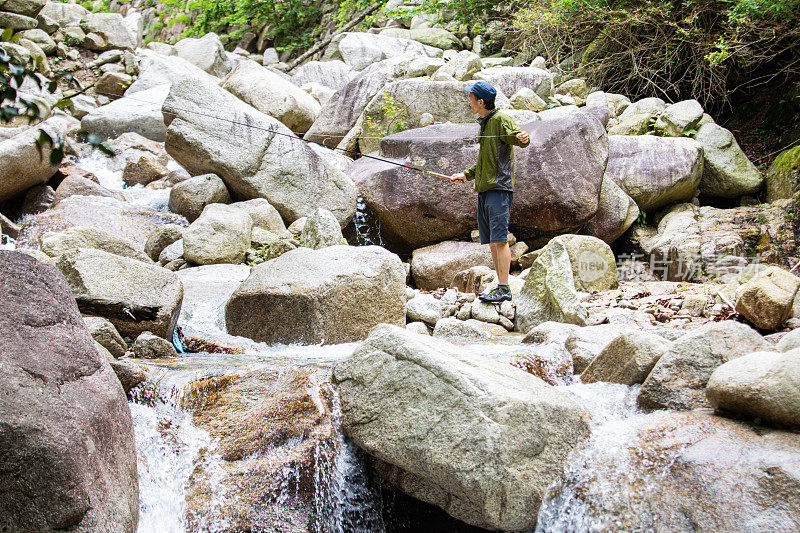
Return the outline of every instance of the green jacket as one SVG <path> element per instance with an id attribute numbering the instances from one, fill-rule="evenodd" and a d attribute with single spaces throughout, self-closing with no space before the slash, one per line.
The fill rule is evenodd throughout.
<path id="1" fill-rule="evenodd" d="M 497 110 L 493 110 L 487 117 L 478 120 L 481 124 L 479 131 L 479 150 L 477 162 L 464 172 L 468 180 L 475 180 L 474 188 L 476 192 L 483 192 L 491 189 L 514 191 L 514 161 L 512 145 L 523 147 L 529 146 L 530 141 L 524 144 L 515 136 L 522 131 L 512 118 Z"/>

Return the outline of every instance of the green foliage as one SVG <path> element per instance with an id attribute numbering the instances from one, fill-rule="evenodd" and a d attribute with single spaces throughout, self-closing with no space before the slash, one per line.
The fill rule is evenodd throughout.
<path id="1" fill-rule="evenodd" d="M 369 113 L 365 113 L 363 125 L 364 132 L 368 136 L 376 136 L 381 137 L 402 131 L 408 128 L 407 121 L 408 115 L 403 103 L 388 95 L 384 95 L 380 103 L 377 112 Z"/>
<path id="2" fill-rule="evenodd" d="M 448 21 L 454 20 L 459 22 L 472 23 L 477 19 L 485 17 L 501 16 L 504 4 L 496 0 L 422 0 L 418 4 L 411 6 L 402 6 L 385 10 L 372 18 L 377 21 L 410 18 L 415 15 L 422 14 L 433 14 L 441 16 L 446 12 Z"/>
<path id="3" fill-rule="evenodd" d="M 647 227 L 646 212 L 640 209 L 640 213 L 637 219 L 636 224 L 638 227 L 645 228 Z"/>

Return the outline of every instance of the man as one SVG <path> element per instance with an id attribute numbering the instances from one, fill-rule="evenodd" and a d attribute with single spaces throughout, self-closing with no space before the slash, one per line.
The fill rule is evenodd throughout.
<path id="1" fill-rule="evenodd" d="M 496 90 L 488 82 L 480 81 L 465 89 L 469 94 L 470 111 L 480 116 L 478 161 L 463 173 L 452 174 L 451 181 L 462 184 L 465 180 L 475 180 L 474 189 L 478 194 L 478 225 L 481 244 L 489 244 L 499 285 L 494 290 L 479 295 L 480 299 L 487 302 L 500 302 L 512 300 L 512 296 L 508 281 L 511 259 L 511 254 L 507 239 L 514 184 L 514 165 L 513 146 L 527 147 L 530 141 L 528 133 L 521 130 L 511 118 L 495 109 Z"/>

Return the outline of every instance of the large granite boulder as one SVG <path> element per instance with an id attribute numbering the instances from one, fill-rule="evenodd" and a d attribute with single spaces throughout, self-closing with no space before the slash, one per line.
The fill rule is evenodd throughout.
<path id="1" fill-rule="evenodd" d="M 309 94 L 285 79 L 260 65 L 254 61 L 244 61 L 235 67 L 222 82 L 221 86 L 243 101 L 260 111 L 277 119 L 291 130 L 297 133 L 306 133 L 317 117 L 321 108 L 320 104 Z"/>
<path id="2" fill-rule="evenodd" d="M 756 531 L 792 531 L 800 527 L 800 502 L 795 496 L 800 485 L 800 442 L 794 433 L 763 428 L 699 412 L 682 413 L 656 412 L 606 426 L 594 431 L 591 439 L 565 471 L 563 481 L 554 487 L 542 509 L 537 527 L 544 531 L 585 531 L 589 523 L 594 531 L 638 530 L 670 532 L 683 531 L 721 531 L 741 533 Z"/>
<path id="3" fill-rule="evenodd" d="M 609 154 L 606 175 L 620 186 L 636 203 L 641 210 L 650 211 L 676 201 L 685 201 L 691 199 L 700 182 L 703 171 L 703 150 L 699 143 L 690 138 L 669 138 L 650 136 L 637 136 L 618 135 L 609 137 Z"/>
<path id="4" fill-rule="evenodd" d="M 763 330 L 776 330 L 792 315 L 794 300 L 800 286 L 800 277 L 778 267 L 773 266 L 765 269 L 737 289 L 735 310 L 742 315 L 756 327 Z"/>
<path id="5" fill-rule="evenodd" d="M 175 43 L 174 48 L 176 55 L 212 75 L 221 78 L 227 75 L 233 66 L 228 58 L 218 35 L 212 32 L 206 34 L 200 38 L 185 38 Z"/>
<path id="6" fill-rule="evenodd" d="M 570 453 L 589 433 L 586 412 L 572 400 L 538 378 L 507 365 L 458 348 L 445 341 L 413 333 L 387 324 L 374 328 L 365 342 L 347 359 L 336 365 L 332 378 L 341 398 L 343 431 L 357 445 L 371 455 L 381 477 L 391 485 L 416 498 L 438 506 L 461 521 L 493 530 L 522 530 L 534 528 L 541 499 L 549 484 L 558 479 Z"/>
<path id="7" fill-rule="evenodd" d="M 586 232 L 610 244 L 627 231 L 639 217 L 640 210 L 635 201 L 612 179 L 605 175 L 602 182 L 600 197 L 597 214 L 586 223 Z"/>
<path id="8" fill-rule="evenodd" d="M 619 277 L 614 254 L 611 248 L 605 242 L 593 236 L 567 234 L 552 239 L 564 243 L 571 265 L 575 290 L 583 292 L 605 291 L 617 288 L 619 284 Z"/>
<path id="9" fill-rule="evenodd" d="M 236 264 L 244 262 L 247 250 L 250 246 L 253 223 L 251 217 L 244 211 L 228 205 L 216 203 L 208 205 L 204 208 L 201 214 L 183 233 L 183 240 L 184 256 L 187 261 L 200 265 L 205 265 L 221 263 L 229 263 Z"/>
<path id="10" fill-rule="evenodd" d="M 128 97 L 138 93 L 158 86 L 170 84 L 184 77 L 189 77 L 206 79 L 217 84 L 219 80 L 183 58 L 176 56 L 167 56 L 148 50 L 142 50 L 139 65 L 140 72 L 138 77 L 125 93 Z"/>
<path id="11" fill-rule="evenodd" d="M 110 320 L 122 335 L 136 336 L 145 331 L 150 331 L 163 338 L 170 339 L 179 315 L 183 293 L 181 282 L 174 273 L 155 265 L 93 249 L 80 249 L 61 256 L 56 264 L 64 276 L 76 300 L 86 314 L 101 316 Z"/>
<path id="12" fill-rule="evenodd" d="M 657 334 L 640 331 L 623 332 L 613 340 L 593 359 L 589 365 L 581 374 L 581 383 L 592 383 L 600 381 L 614 383 L 621 383 L 629 386 L 643 383 L 657 362 L 670 347 L 672 343 Z"/>
<path id="13" fill-rule="evenodd" d="M 738 358 L 723 364 L 713 372 L 707 384 L 706 393 L 713 407 L 730 412 L 748 415 L 769 422 L 800 428 L 800 350 L 795 349 L 784 353 L 768 352 L 755 352 Z"/>
<path id="14" fill-rule="evenodd" d="M 70 26 L 77 26 L 80 22 L 89 12 L 86 8 L 79 4 L 69 4 L 58 2 L 46 2 L 39 12 L 39 15 L 46 16 L 55 21 L 60 27 L 64 28 Z"/>
<path id="15" fill-rule="evenodd" d="M 110 198 L 122 201 L 125 199 L 120 191 L 111 190 L 88 178 L 75 174 L 71 174 L 62 180 L 55 191 L 52 208 L 56 206 L 63 200 L 72 196 L 96 196 Z"/>
<path id="16" fill-rule="evenodd" d="M 458 38 L 453 33 L 442 28 L 415 28 L 411 29 L 395 28 L 387 28 L 380 31 L 380 35 L 398 38 L 414 40 L 426 45 L 445 50 L 452 49 L 462 49 L 462 44 Z"/>
<path id="17" fill-rule="evenodd" d="M 766 198 L 769 203 L 777 199 L 790 198 L 798 191 L 800 183 L 800 145 L 782 152 L 777 156 L 771 165 L 765 178 L 766 184 Z"/>
<path id="18" fill-rule="evenodd" d="M 696 100 L 685 100 L 667 106 L 664 108 L 655 124 L 656 131 L 663 135 L 675 137 L 680 137 L 689 133 L 698 125 L 703 116 L 704 111 L 702 105 Z"/>
<path id="19" fill-rule="evenodd" d="M 194 175 L 214 173 L 221 177 L 234 195 L 244 199 L 264 198 L 279 211 L 284 220 L 290 223 L 322 207 L 332 212 L 344 228 L 355 213 L 357 193 L 355 185 L 343 172 L 333 166 L 302 142 L 293 138 L 291 131 L 275 119 L 258 111 L 216 85 L 200 79 L 185 78 L 174 83 L 164 106 L 164 120 L 168 124 L 166 147 L 169 154 Z M 228 121 L 223 124 L 227 135 L 220 135 L 221 122 L 214 115 L 225 108 Z"/>
<path id="20" fill-rule="evenodd" d="M 141 209 L 115 199 L 97 196 L 85 196 L 75 195 L 63 199 L 53 208 L 43 213 L 35 215 L 24 221 L 20 228 L 19 244 L 30 247 L 38 247 L 44 234 L 50 231 L 57 232 L 76 226 L 88 226 L 98 228 L 133 242 L 143 247 L 151 233 L 161 225 L 168 224 L 186 225 L 185 219 L 177 215 Z"/>
<path id="21" fill-rule="evenodd" d="M 43 130 L 53 136 L 65 137 L 67 130 L 67 122 L 60 118 L 56 117 L 48 120 L 33 128 L 28 129 L 6 140 L 0 141 L 0 201 L 6 200 L 24 192 L 31 187 L 47 182 L 58 170 L 58 165 L 52 165 L 50 161 L 51 148 L 36 144 Z"/>
<path id="22" fill-rule="evenodd" d="M 493 266 L 491 252 L 489 246 L 471 242 L 453 241 L 447 241 L 414 250 L 412 254 L 411 265 L 411 275 L 417 287 L 424 290 L 433 290 L 444 287 L 450 287 L 455 276 L 463 271 L 476 266 Z"/>
<path id="23" fill-rule="evenodd" d="M 46 0 L 3 0 L 0 4 L 0 8 L 4 11 L 18 14 L 29 17 L 36 17 L 46 3 Z"/>
<path id="24" fill-rule="evenodd" d="M 569 250 L 569 244 L 561 236 L 551 240 L 533 263 L 522 290 L 515 300 L 517 308 L 515 331 L 526 333 L 533 328 L 547 321 L 563 322 L 580 326 L 585 326 L 588 313 L 581 304 L 576 289 L 576 282 Z"/>
<path id="25" fill-rule="evenodd" d="M 694 138 L 704 149 L 704 168 L 699 187 L 702 193 L 709 196 L 730 198 L 758 192 L 763 184 L 763 177 L 758 169 L 747 157 L 730 131 L 714 123 L 709 123 L 700 127 Z"/>
<path id="26" fill-rule="evenodd" d="M 254 267 L 251 274 L 233 294 L 227 304 L 225 313 L 228 333 L 270 343 L 334 344 L 362 340 L 373 326 L 379 323 L 387 323 L 401 326 L 405 324 L 405 270 L 399 257 L 380 247 L 331 246 L 316 250 L 301 247 L 288 252 L 275 259 Z"/>
<path id="27" fill-rule="evenodd" d="M 328 46 L 322 58 L 323 61 L 340 59 L 355 70 L 362 71 L 374 63 L 387 59 L 406 56 L 415 56 L 424 55 L 433 57 L 442 55 L 442 50 L 422 44 L 412 40 L 360 32 L 345 32 L 336 36 Z"/>
<path id="28" fill-rule="evenodd" d="M 88 226 L 74 226 L 58 232 L 47 232 L 42 236 L 40 250 L 51 257 L 57 258 L 65 253 L 82 248 L 99 249 L 117 255 L 149 263 L 152 262 L 140 245 L 99 228 Z"/>
<path id="29" fill-rule="evenodd" d="M 484 69 L 475 75 L 473 79 L 486 81 L 507 95 L 513 95 L 523 88 L 532 89 L 539 97 L 546 99 L 553 94 L 553 75 L 546 70 L 534 67 L 519 67 L 497 66 Z"/>
<path id="30" fill-rule="evenodd" d="M 326 210 L 322 209 L 317 209 L 312 215 L 308 217 L 303 229 L 299 240 L 301 245 L 313 249 L 318 249 L 330 246 L 341 245 L 348 245 L 347 241 L 343 236 L 341 228 L 333 214 Z"/>
<path id="31" fill-rule="evenodd" d="M 82 319 L 69 288 L 57 270 L 21 253 L 0 250 L 0 342 L 3 347 L 0 357 L 0 455 L 3 465 L 0 471 L 0 530 L 12 532 L 69 530 L 79 532 L 99 531 L 133 533 L 137 530 L 139 506 L 136 451 L 132 419 L 123 389 L 108 362 L 99 352 Z"/>
<path id="32" fill-rule="evenodd" d="M 81 123 L 82 129 L 105 138 L 115 138 L 125 133 L 134 132 L 154 141 L 164 142 L 166 134 L 166 128 L 161 108 L 170 90 L 170 84 L 162 84 L 136 93 L 133 97 L 121 98 L 103 106 L 98 107 L 82 118 Z"/>
<path id="33" fill-rule="evenodd" d="M 83 17 L 80 22 L 81 29 L 86 33 L 95 33 L 104 37 L 108 44 L 102 49 L 134 49 L 138 46 L 136 37 L 128 28 L 123 17 L 118 13 L 90 13 Z"/>
<path id="34" fill-rule="evenodd" d="M 562 233 L 577 229 L 597 213 L 603 176 L 607 158 L 607 137 L 601 123 L 585 114 L 578 113 L 561 118 L 538 121 L 521 125 L 532 136 L 528 148 L 515 149 L 515 193 L 511 214 L 512 231 L 520 240 Z M 459 185 L 388 163 L 361 157 L 347 171 L 357 184 L 366 203 L 375 212 L 388 239 L 419 247 L 455 237 L 476 226 L 476 197 L 470 183 Z M 380 156 L 404 164 L 416 166 L 445 174 L 460 172 L 472 165 L 477 159 L 478 146 L 474 139 L 478 130 L 477 125 L 448 124 L 431 126 L 394 134 L 382 140 Z"/>
<path id="35" fill-rule="evenodd" d="M 755 330 L 744 324 L 731 321 L 724 321 L 717 323 L 709 323 L 687 333 L 674 342 L 670 348 L 659 360 L 644 382 L 637 399 L 639 406 L 649 409 L 669 409 L 684 410 L 709 407 L 710 405 L 705 395 L 705 388 L 709 378 L 715 369 L 724 363 L 752 352 L 767 350 L 769 345 Z"/>
<path id="36" fill-rule="evenodd" d="M 215 203 L 227 204 L 231 203 L 231 197 L 223 180 L 214 174 L 208 174 L 200 176 L 196 176 L 181 182 L 171 188 L 168 205 L 170 210 L 183 216 L 190 222 L 196 221 L 206 206 Z"/>
<path id="37" fill-rule="evenodd" d="M 291 82 L 298 87 L 311 83 L 316 83 L 337 91 L 346 85 L 356 74 L 354 70 L 341 60 L 332 60 L 330 61 L 310 61 L 296 68 L 292 73 Z"/>

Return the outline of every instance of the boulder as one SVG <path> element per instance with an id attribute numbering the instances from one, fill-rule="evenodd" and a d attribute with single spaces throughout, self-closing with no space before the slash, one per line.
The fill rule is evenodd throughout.
<path id="1" fill-rule="evenodd" d="M 166 145 L 168 153 L 192 174 L 214 173 L 221 177 L 234 195 L 245 199 L 264 198 L 279 211 L 284 220 L 291 222 L 321 207 L 332 211 L 343 228 L 355 213 L 357 191 L 355 185 L 344 173 L 332 166 L 304 143 L 293 138 L 291 131 L 275 119 L 264 114 L 242 102 L 230 93 L 215 85 L 202 80 L 187 78 L 174 83 L 164 106 L 165 110 L 175 114 L 164 115 L 168 127 Z M 207 113 L 225 108 L 228 119 L 233 121 L 225 126 L 229 134 L 219 136 L 220 121 Z"/>
<path id="2" fill-rule="evenodd" d="M 166 134 L 166 128 L 161 108 L 170 91 L 170 84 L 164 84 L 143 91 L 137 92 L 134 97 L 121 98 L 103 106 L 98 107 L 81 119 L 81 128 L 104 138 L 115 138 L 127 132 L 134 132 L 154 141 L 164 142 Z"/>
<path id="3" fill-rule="evenodd" d="M 445 339 L 455 342 L 480 341 L 485 342 L 495 342 L 506 336 L 507 332 L 505 327 L 495 324 L 491 324 L 474 319 L 463 320 L 449 317 L 438 321 L 433 332 L 434 337 Z"/>
<path id="4" fill-rule="evenodd" d="M 233 294 L 226 305 L 225 314 L 228 332 L 263 342 L 274 343 L 332 344 L 362 340 L 373 326 L 381 322 L 405 326 L 405 270 L 399 257 L 378 246 L 351 247 L 347 246 L 332 246 L 317 250 L 298 248 L 288 252 L 275 259 L 254 267 L 251 274 Z"/>
<path id="5" fill-rule="evenodd" d="M 199 265 L 226 263 L 238 264 L 243 262 L 251 241 L 252 219 L 244 211 L 222 204 L 217 203 L 206 206 L 199 217 L 183 232 L 184 257 L 189 261 Z"/>
<path id="6" fill-rule="evenodd" d="M 703 108 L 697 100 L 685 100 L 665 107 L 655 124 L 656 131 L 663 135 L 675 137 L 680 137 L 687 134 L 696 128 L 703 115 Z"/>
<path id="7" fill-rule="evenodd" d="M 643 135 L 647 133 L 653 120 L 653 116 L 649 114 L 643 113 L 632 116 L 612 127 L 608 131 L 609 135 Z"/>
<path id="8" fill-rule="evenodd" d="M 174 48 L 176 55 L 212 75 L 221 78 L 225 76 L 231 71 L 232 65 L 226 54 L 223 46 L 218 35 L 212 32 L 206 34 L 201 38 L 185 38 L 175 43 Z"/>
<path id="9" fill-rule="evenodd" d="M 393 28 L 387 28 L 380 31 L 379 35 L 383 35 L 397 38 L 410 39 L 426 45 L 445 50 L 452 49 L 460 50 L 462 47 L 461 41 L 452 33 L 442 28 L 415 28 L 411 29 Z"/>
<path id="10" fill-rule="evenodd" d="M 212 83 L 219 83 L 218 79 L 184 59 L 174 55 L 164 55 L 151 51 L 143 50 L 141 54 L 139 68 L 140 72 L 136 81 L 127 89 L 126 94 L 131 97 L 137 93 L 163 85 L 168 85 L 185 77 L 205 79 Z"/>
<path id="11" fill-rule="evenodd" d="M 653 333 L 637 332 L 621 333 L 601 351 L 581 374 L 581 383 L 592 383 L 600 381 L 614 383 L 621 383 L 629 386 L 643 383 L 657 362 L 670 347 L 672 343 L 660 336 Z"/>
<path id="12" fill-rule="evenodd" d="M 347 245 L 347 241 L 343 236 L 341 228 L 338 222 L 332 213 L 324 209 L 320 208 L 308 217 L 299 240 L 301 245 L 313 249 L 318 249 L 330 246 L 343 245 Z"/>
<path id="13" fill-rule="evenodd" d="M 26 130 L 6 140 L 0 141 L 0 201 L 6 200 L 24 192 L 31 187 L 47 182 L 57 171 L 58 166 L 50 163 L 51 148 L 45 146 L 40 147 L 37 143 L 42 132 L 46 132 L 52 136 L 64 137 L 67 132 L 67 123 L 59 117 L 53 117 L 35 127 Z"/>
<path id="14" fill-rule="evenodd" d="M 181 238 L 163 248 L 158 257 L 158 262 L 163 266 L 165 266 L 173 261 L 184 260 L 184 252 L 183 239 Z"/>
<path id="15" fill-rule="evenodd" d="M 55 190 L 48 185 L 39 185 L 28 189 L 21 208 L 20 209 L 20 218 L 29 215 L 33 215 L 41 213 L 49 209 L 53 206 L 55 197 Z"/>
<path id="16" fill-rule="evenodd" d="M 425 113 L 431 113 L 435 122 L 472 123 L 475 119 L 468 106 L 468 98 L 463 89 L 464 83 L 452 81 L 431 81 L 419 79 L 408 79 L 390 82 L 366 106 L 363 113 L 363 123 L 358 141 L 360 150 L 364 153 L 369 153 L 380 149 L 380 138 L 399 131 L 421 127 L 421 116 Z M 508 99 L 499 93 L 496 99 L 496 107 L 501 110 L 510 107 Z"/>
<path id="17" fill-rule="evenodd" d="M 320 105 L 324 105 L 331 99 L 336 92 L 335 90 L 317 83 L 308 83 L 300 86 L 301 89 L 311 95 Z"/>
<path id="18" fill-rule="evenodd" d="M 420 321 L 433 327 L 442 318 L 443 306 L 441 300 L 436 298 L 430 294 L 419 294 L 406 302 L 406 316 L 408 320 L 415 321 Z"/>
<path id="19" fill-rule="evenodd" d="M 554 486 L 540 512 L 537 527 L 545 531 L 583 531 L 589 523 L 595 531 L 616 531 L 620 529 L 658 531 L 709 531 L 744 532 L 770 530 L 795 530 L 800 524 L 800 503 L 793 497 L 800 482 L 800 447 L 796 434 L 757 427 L 700 412 L 681 413 L 657 412 L 636 416 L 595 431 L 587 446 L 581 449 L 564 473 L 564 481 Z M 587 476 L 587 464 L 592 470 Z"/>
<path id="20" fill-rule="evenodd" d="M 700 184 L 700 190 L 704 195 L 729 198 L 755 193 L 759 191 L 764 181 L 760 172 L 740 148 L 732 133 L 728 130 L 713 123 L 701 126 L 694 138 L 704 149 L 704 168 Z"/>
<path id="21" fill-rule="evenodd" d="M 767 343 L 755 330 L 744 324 L 731 321 L 724 321 L 717 323 L 708 323 L 681 336 L 660 359 L 644 382 L 637 399 L 638 406 L 648 409 L 669 409 L 684 410 L 710 407 L 705 394 L 705 388 L 709 378 L 715 369 L 724 363 L 752 352 L 769 349 Z"/>
<path id="22" fill-rule="evenodd" d="M 105 96 L 115 99 L 123 96 L 133 82 L 133 77 L 123 73 L 113 72 L 106 72 L 98 80 L 95 86 L 95 94 Z"/>
<path id="23" fill-rule="evenodd" d="M 622 122 L 633 116 L 640 114 L 647 114 L 657 118 L 663 112 L 667 105 L 664 100 L 656 97 L 648 97 L 650 98 L 645 98 L 628 105 L 619 115 L 619 121 Z"/>
<path id="24" fill-rule="evenodd" d="M 134 533 L 137 529 L 139 507 L 136 451 L 132 419 L 123 389 L 109 364 L 96 348 L 66 283 L 56 269 L 18 252 L 0 251 L 0 342 L 4 348 L 0 354 L 0 447 L 3 464 L 1 478 L 3 488 L 0 498 L 0 529 L 11 532 L 65 530 Z"/>
<path id="25" fill-rule="evenodd" d="M 602 351 L 621 334 L 634 330 L 622 327 L 618 324 L 601 324 L 592 326 L 578 327 L 573 326 L 564 342 L 564 346 L 572 356 L 574 373 L 579 374 L 584 372 L 598 354 Z"/>
<path id="26" fill-rule="evenodd" d="M 605 175 L 617 183 L 636 203 L 641 210 L 650 211 L 676 201 L 685 201 L 691 199 L 700 182 L 703 170 L 703 150 L 699 143 L 690 138 L 667 138 L 651 136 L 616 136 L 609 136 L 609 155 Z"/>
<path id="27" fill-rule="evenodd" d="M 83 319 L 85 324 L 93 339 L 111 354 L 112 358 L 119 358 L 124 356 L 127 350 L 127 345 L 113 324 L 107 319 L 100 317 L 92 317 L 88 316 Z"/>
<path id="28" fill-rule="evenodd" d="M 515 235 L 525 240 L 575 230 L 595 215 L 598 209 L 603 172 L 607 157 L 607 135 L 598 121 L 580 112 L 560 119 L 544 120 L 521 125 L 532 137 L 529 147 L 515 150 L 515 194 L 510 220 Z M 475 194 L 469 184 L 459 186 L 440 178 L 429 176 L 389 163 L 362 158 L 352 164 L 348 172 L 357 185 L 367 205 L 377 216 L 386 239 L 418 247 L 453 238 L 476 226 Z M 462 171 L 476 162 L 478 149 L 474 140 L 478 125 L 444 124 L 397 133 L 382 139 L 380 156 L 396 162 L 433 170 L 447 175 Z"/>
<path id="29" fill-rule="evenodd" d="M 423 322 L 411 322 L 405 325 L 407 330 L 413 333 L 424 335 L 432 335 L 427 325 Z"/>
<path id="30" fill-rule="evenodd" d="M 76 174 L 70 174 L 62 181 L 54 192 L 53 203 L 52 207 L 56 206 L 67 198 L 74 196 L 93 196 L 109 198 L 120 201 L 123 201 L 123 196 L 119 191 L 115 191 L 108 189 L 92 180 Z"/>
<path id="31" fill-rule="evenodd" d="M 177 353 L 172 343 L 160 337 L 155 335 L 148 331 L 144 331 L 136 338 L 132 346 L 133 356 L 137 358 L 146 359 L 155 359 L 172 357 L 176 357 Z"/>
<path id="32" fill-rule="evenodd" d="M 341 397 L 343 431 L 352 441 L 375 459 L 378 472 L 390 485 L 416 498 L 438 506 L 460 520 L 479 527 L 513 531 L 533 528 L 546 487 L 558 479 L 570 453 L 589 433 L 586 412 L 573 401 L 538 378 L 507 365 L 458 348 L 441 340 L 420 335 L 389 325 L 377 326 L 351 356 L 335 366 L 332 379 Z"/>
<path id="33" fill-rule="evenodd" d="M 129 30 L 122 16 L 118 13 L 90 13 L 83 17 L 80 22 L 81 29 L 88 34 L 93 33 L 99 34 L 104 37 L 107 42 L 107 47 L 113 49 L 135 49 L 138 43 L 135 36 Z"/>
<path id="34" fill-rule="evenodd" d="M 128 161 L 123 171 L 123 182 L 130 187 L 137 185 L 147 185 L 153 182 L 166 178 L 170 173 L 169 169 L 154 158 L 148 156 L 144 156 L 135 161 Z"/>
<path id="35" fill-rule="evenodd" d="M 767 352 L 757 352 L 748 354 L 723 364 L 714 371 L 708 381 L 706 395 L 714 408 L 758 418 L 763 421 L 800 428 L 800 351 L 796 349 L 785 353 Z"/>
<path id="36" fill-rule="evenodd" d="M 601 239 L 609 244 L 613 242 L 628 230 L 639 217 L 640 211 L 635 201 L 612 179 L 604 175 L 602 183 L 598 211 L 586 224 L 585 229 L 587 233 Z"/>
<path id="37" fill-rule="evenodd" d="M 443 287 L 449 287 L 455 275 L 460 272 L 475 266 L 493 266 L 490 247 L 471 242 L 446 241 L 441 243 L 414 250 L 412 254 L 411 265 L 411 274 L 418 289 L 433 290 Z"/>
<path id="38" fill-rule="evenodd" d="M 57 258 L 66 253 L 81 248 L 86 248 L 102 250 L 120 256 L 138 260 L 147 263 L 151 262 L 150 258 L 143 252 L 140 245 L 96 227 L 86 226 L 74 226 L 58 232 L 46 232 L 41 239 L 41 251 L 53 258 Z"/>
<path id="39" fill-rule="evenodd" d="M 245 211 L 251 218 L 254 228 L 256 227 L 273 231 L 281 231 L 287 229 L 278 211 L 266 200 L 262 198 L 233 203 L 231 207 Z M 303 217 L 304 222 L 307 217 Z"/>
<path id="40" fill-rule="evenodd" d="M 483 68 L 483 64 L 479 55 L 473 52 L 466 50 L 462 51 L 445 58 L 445 64 L 441 66 L 431 78 L 433 81 L 451 81 L 455 80 L 462 81 L 470 80 L 475 75 Z"/>
<path id="41" fill-rule="evenodd" d="M 735 309 L 756 327 L 765 330 L 776 330 L 792 315 L 794 299 L 800 286 L 800 278 L 778 267 L 773 266 L 767 268 L 737 289 Z"/>
<path id="42" fill-rule="evenodd" d="M 524 333 L 544 322 L 551 321 L 562 322 L 584 326 L 589 314 L 580 302 L 575 288 L 576 283 L 569 251 L 569 244 L 561 236 L 551 240 L 533 263 L 522 290 L 516 299 L 517 311 L 515 330 Z"/>
<path id="43" fill-rule="evenodd" d="M 23 30 L 29 30 L 37 27 L 37 22 L 35 18 L 9 12 L 0 11 L 0 27 L 6 28 L 18 31 Z"/>
<path id="44" fill-rule="evenodd" d="M 215 203 L 227 204 L 231 203 L 231 198 L 223 180 L 214 174 L 208 174 L 200 176 L 196 176 L 175 185 L 170 192 L 168 206 L 170 210 L 183 216 L 190 222 L 196 221 L 207 205 Z"/>
<path id="45" fill-rule="evenodd" d="M 46 0 L 5 0 L 0 3 L 0 8 L 1 10 L 18 14 L 29 17 L 36 17 L 45 5 Z"/>
<path id="46" fill-rule="evenodd" d="M 124 360 L 113 360 L 109 362 L 111 367 L 116 375 L 126 395 L 134 388 L 141 383 L 146 381 L 147 376 L 140 366 L 132 362 Z"/>
<path id="47" fill-rule="evenodd" d="M 344 87 L 356 74 L 354 70 L 341 60 L 333 60 L 331 61 L 310 61 L 296 68 L 293 72 L 291 78 L 291 82 L 296 86 L 301 87 L 310 83 L 316 83 L 337 91 Z"/>
<path id="48" fill-rule="evenodd" d="M 53 55 L 56 53 L 57 45 L 47 32 L 41 29 L 30 29 L 32 30 L 27 30 L 21 33 L 21 37 L 29 40 L 35 43 L 48 55 Z"/>
<path id="49" fill-rule="evenodd" d="M 553 75 L 546 70 L 534 67 L 518 67 L 498 66 L 484 69 L 475 75 L 473 79 L 486 81 L 507 95 L 513 95 L 523 88 L 530 88 L 541 98 L 545 100 L 553 94 Z"/>
<path id="50" fill-rule="evenodd" d="M 144 331 L 150 331 L 159 336 L 170 339 L 179 315 L 183 292 L 182 284 L 175 274 L 158 266 L 93 249 L 80 249 L 61 256 L 56 265 L 62 273 L 79 304 L 93 315 L 102 316 L 110 320 L 121 334 L 134 336 Z"/>
<path id="51" fill-rule="evenodd" d="M 442 50 L 421 44 L 417 41 L 361 32 L 345 32 L 336 36 L 327 47 L 322 59 L 324 61 L 340 59 L 355 70 L 361 71 L 373 64 L 383 60 L 397 57 L 426 55 L 432 57 L 442 55 Z"/>
<path id="52" fill-rule="evenodd" d="M 571 265 L 575 290 L 583 292 L 605 291 L 617 288 L 619 284 L 619 280 L 614 253 L 606 243 L 595 237 L 583 235 L 574 235 L 570 234 L 557 237 L 552 240 L 557 240 L 563 243 L 567 251 Z"/>
<path id="53" fill-rule="evenodd" d="M 48 231 L 62 231 L 73 226 L 89 226 L 96 227 L 136 243 L 143 247 L 150 234 L 160 225 L 172 223 L 180 225 L 186 224 L 183 217 L 134 207 L 118 200 L 96 196 L 81 196 L 75 195 L 62 200 L 51 210 L 29 218 L 21 224 L 19 241 L 19 245 L 38 247 L 41 237 Z"/>
<path id="54" fill-rule="evenodd" d="M 46 2 L 39 12 L 39 15 L 47 16 L 55 21 L 60 27 L 64 28 L 78 25 L 82 18 L 89 14 L 88 10 L 80 4 L 69 4 L 58 2 Z"/>
<path id="55" fill-rule="evenodd" d="M 771 165 L 768 171 L 765 179 L 766 183 L 766 198 L 768 202 L 772 202 L 778 199 L 787 198 L 791 198 L 798 190 L 800 182 L 800 146 L 782 151 L 775 159 Z"/>
<path id="56" fill-rule="evenodd" d="M 321 106 L 312 96 L 295 85 L 253 61 L 244 61 L 235 67 L 222 82 L 221 86 L 243 101 L 260 111 L 279 120 L 288 128 L 297 133 L 306 133 L 319 114 Z"/>
<path id="57" fill-rule="evenodd" d="M 527 110 L 537 112 L 544 111 L 547 107 L 548 104 L 530 88 L 523 87 L 511 96 L 510 101 L 511 104 L 514 109 Z"/>

